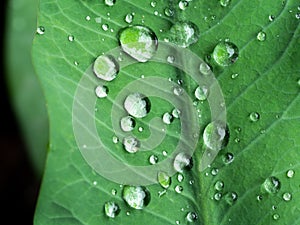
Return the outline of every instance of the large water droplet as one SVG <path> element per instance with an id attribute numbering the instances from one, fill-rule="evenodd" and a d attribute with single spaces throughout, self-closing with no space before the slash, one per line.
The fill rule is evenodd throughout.
<path id="1" fill-rule="evenodd" d="M 262 31 L 260 31 L 257 35 L 257 40 L 261 41 L 265 41 L 266 37 L 266 33 Z"/>
<path id="2" fill-rule="evenodd" d="M 151 198 L 150 192 L 143 186 L 124 186 L 122 194 L 122 197 L 127 204 L 131 207 L 135 209 L 142 209 L 146 207 L 149 203 Z"/>
<path id="3" fill-rule="evenodd" d="M 107 216 L 111 218 L 115 218 L 119 213 L 120 212 L 120 208 L 117 203 L 113 202 L 106 202 L 104 206 L 104 210 L 106 215 Z"/>
<path id="4" fill-rule="evenodd" d="M 179 172 L 183 172 L 183 171 L 185 168 L 190 169 L 192 168 L 193 164 L 191 156 L 188 155 L 184 153 L 181 153 L 177 154 L 174 160 L 174 161 L 173 165 L 175 170 Z"/>
<path id="5" fill-rule="evenodd" d="M 185 22 L 179 21 L 181 22 L 177 22 L 170 28 L 171 40 L 172 42 L 177 45 L 185 48 L 197 42 L 199 38 L 200 33 L 198 28 L 197 25 L 191 22 Z"/>
<path id="6" fill-rule="evenodd" d="M 140 62 L 145 62 L 152 58 L 156 51 L 157 50 L 158 42 L 157 38 L 155 34 L 150 28 L 143 26 L 139 25 L 135 25 L 135 26 L 128 27 L 122 30 L 120 34 L 119 39 L 121 46 L 124 51 L 125 52 L 133 58 Z"/>
<path id="7" fill-rule="evenodd" d="M 123 131 L 128 132 L 133 130 L 136 124 L 135 120 L 130 116 L 126 116 L 122 118 L 120 122 L 120 125 Z"/>
<path id="8" fill-rule="evenodd" d="M 186 217 L 187 221 L 190 222 L 195 222 L 198 218 L 198 217 L 197 213 L 193 212 L 188 212 L 187 216 Z"/>
<path id="9" fill-rule="evenodd" d="M 194 93 L 196 98 L 201 101 L 203 101 L 207 99 L 209 92 L 207 87 L 205 86 L 198 86 L 195 91 Z"/>
<path id="10" fill-rule="evenodd" d="M 288 170 L 286 174 L 288 178 L 292 178 L 294 176 L 295 172 L 295 171 L 291 169 L 289 170 Z"/>
<path id="11" fill-rule="evenodd" d="M 282 195 L 284 196 L 282 196 L 284 201 L 290 201 L 292 198 L 292 194 L 287 192 Z"/>
<path id="12" fill-rule="evenodd" d="M 212 55 L 216 63 L 222 66 L 229 66 L 236 62 L 237 58 L 238 60 L 239 51 L 236 45 L 231 42 L 225 41 L 224 42 L 220 42 L 220 43 L 215 46 L 217 47 L 215 47 Z"/>
<path id="13" fill-rule="evenodd" d="M 219 121 L 214 121 L 210 123 L 205 127 L 203 135 L 204 144 L 209 148 L 213 150 L 218 151 L 222 149 L 228 144 L 229 136 L 229 130 L 227 126 Z"/>
<path id="14" fill-rule="evenodd" d="M 96 96 L 100 98 L 104 98 L 107 97 L 108 91 L 109 91 L 107 87 L 108 86 L 104 86 L 101 85 L 97 86 L 95 90 Z"/>
<path id="15" fill-rule="evenodd" d="M 161 186 L 166 189 L 171 185 L 171 177 L 166 174 L 168 173 L 162 172 L 158 172 L 158 181 Z"/>
<path id="16" fill-rule="evenodd" d="M 111 56 L 104 56 L 100 55 L 95 61 L 93 65 L 93 69 L 94 73 L 97 77 L 106 81 L 111 81 L 116 78 L 117 75 L 119 71 L 119 66 L 115 59 Z"/>
<path id="17" fill-rule="evenodd" d="M 226 7 L 230 4 L 231 0 L 220 0 L 220 4 L 221 6 Z"/>
<path id="18" fill-rule="evenodd" d="M 127 96 L 124 103 L 124 107 L 128 113 L 134 117 L 138 118 L 142 118 L 146 116 L 149 112 L 151 107 L 150 101 L 147 97 L 140 93 L 134 93 Z"/>
<path id="19" fill-rule="evenodd" d="M 140 144 L 139 140 L 134 137 L 130 136 L 123 138 L 123 145 L 126 151 L 130 153 L 135 153 L 139 150 L 140 146 Z"/>
<path id="20" fill-rule="evenodd" d="M 268 193 L 275 194 L 280 190 L 281 184 L 279 179 L 273 176 L 270 176 L 272 177 L 268 177 L 265 181 L 264 180 L 263 187 Z"/>

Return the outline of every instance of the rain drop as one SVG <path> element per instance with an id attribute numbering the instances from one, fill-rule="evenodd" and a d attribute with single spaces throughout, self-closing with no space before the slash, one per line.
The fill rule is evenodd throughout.
<path id="1" fill-rule="evenodd" d="M 142 209 L 146 207 L 149 203 L 151 198 L 150 192 L 143 186 L 124 186 L 122 194 L 122 197 L 127 204 L 131 207 L 135 209 Z"/>
<path id="2" fill-rule="evenodd" d="M 220 4 L 221 6 L 226 7 L 230 4 L 231 0 L 220 0 Z"/>
<path id="3" fill-rule="evenodd" d="M 134 117 L 138 118 L 142 118 L 146 116 L 149 112 L 151 107 L 150 102 L 150 101 L 147 97 L 140 93 L 134 93 L 127 96 L 124 102 L 124 107 L 128 113 Z"/>
<path id="4" fill-rule="evenodd" d="M 101 79 L 107 81 L 111 81 L 116 78 L 117 75 L 119 71 L 119 66 L 116 61 L 112 56 L 104 56 L 100 55 L 95 61 L 93 65 L 93 71 L 96 76 Z"/>
<path id="5" fill-rule="evenodd" d="M 170 113 L 166 112 L 165 114 L 164 112 L 162 119 L 164 123 L 169 125 L 170 124 L 172 123 L 173 119 L 173 117 Z"/>
<path id="6" fill-rule="evenodd" d="M 180 184 L 184 179 L 184 176 L 180 173 L 179 172 L 177 176 L 177 180 Z"/>
<path id="7" fill-rule="evenodd" d="M 271 194 L 275 194 L 280 190 L 281 184 L 279 179 L 273 176 L 270 176 L 272 177 L 268 177 L 264 182 L 263 185 L 262 185 L 265 190 L 269 193 Z"/>
<path id="8" fill-rule="evenodd" d="M 260 31 L 257 35 L 257 40 L 260 41 L 265 41 L 266 39 L 266 33 L 262 31 Z"/>
<path id="9" fill-rule="evenodd" d="M 168 8 L 165 8 L 164 12 L 167 17 L 170 17 L 174 15 L 174 11 L 170 8 L 166 7 Z"/>
<path id="10" fill-rule="evenodd" d="M 128 13 L 125 17 L 125 22 L 129 24 L 132 23 L 134 16 L 132 13 Z"/>
<path id="11" fill-rule="evenodd" d="M 235 201 L 236 202 L 238 198 L 238 196 L 236 192 L 230 192 L 228 193 L 224 196 L 225 200 L 229 205 L 233 205 Z"/>
<path id="12" fill-rule="evenodd" d="M 172 111 L 172 116 L 175 118 L 179 118 L 180 114 L 180 111 L 178 109 L 174 108 Z"/>
<path id="13" fill-rule="evenodd" d="M 175 88 L 174 86 L 173 93 L 177 96 L 179 96 L 183 94 L 183 89 L 180 87 L 176 86 Z"/>
<path id="14" fill-rule="evenodd" d="M 107 31 L 109 28 L 108 24 L 102 24 L 102 26 L 101 26 L 104 31 Z"/>
<path id="15" fill-rule="evenodd" d="M 42 35 L 45 33 L 45 28 L 42 26 L 37 27 L 37 31 L 36 29 L 37 34 Z"/>
<path id="16" fill-rule="evenodd" d="M 116 189 L 112 189 L 111 191 L 112 195 L 116 196 L 115 195 L 117 194 L 117 190 Z"/>
<path id="17" fill-rule="evenodd" d="M 183 187 L 179 185 L 177 185 L 175 186 L 175 190 L 177 193 L 181 193 L 183 191 Z"/>
<path id="18" fill-rule="evenodd" d="M 130 153 L 135 153 L 139 150 L 140 146 L 140 144 L 139 140 L 131 136 L 130 136 L 123 138 L 123 145 L 126 151 Z"/>
<path id="19" fill-rule="evenodd" d="M 282 195 L 284 196 L 282 196 L 284 201 L 290 201 L 292 199 L 292 195 L 289 193 L 287 192 Z"/>
<path id="20" fill-rule="evenodd" d="M 274 220 L 278 220 L 280 217 L 280 215 L 276 213 L 277 214 L 273 214 L 273 216 L 272 216 Z"/>
<path id="21" fill-rule="evenodd" d="M 219 191 L 223 190 L 224 186 L 224 182 L 219 180 L 219 181 L 216 182 L 214 186 L 215 190 Z"/>
<path id="22" fill-rule="evenodd" d="M 300 13 L 296 13 L 295 16 L 296 19 L 300 19 Z"/>
<path id="23" fill-rule="evenodd" d="M 167 57 L 167 62 L 171 64 L 174 63 L 175 59 L 175 57 L 170 55 L 170 56 Z"/>
<path id="24" fill-rule="evenodd" d="M 126 116 L 122 118 L 120 122 L 120 125 L 123 131 L 128 132 L 133 130 L 136 124 L 135 120 L 130 116 Z"/>
<path id="25" fill-rule="evenodd" d="M 288 170 L 286 174 L 288 178 L 293 178 L 293 177 L 295 173 L 295 171 L 291 169 L 289 170 Z"/>
<path id="26" fill-rule="evenodd" d="M 158 161 L 158 157 L 155 155 L 151 155 L 149 158 L 149 163 L 152 165 L 156 164 Z"/>
<path id="27" fill-rule="evenodd" d="M 187 216 L 186 217 L 187 221 L 190 222 L 195 222 L 198 218 L 198 217 L 197 213 L 193 212 L 188 212 Z"/>
<path id="28" fill-rule="evenodd" d="M 171 185 L 171 178 L 170 175 L 169 177 L 167 173 L 163 172 L 158 172 L 158 181 L 161 186 L 166 189 Z"/>
<path id="29" fill-rule="evenodd" d="M 116 0 L 106 0 L 104 1 L 107 6 L 113 6 L 116 2 Z"/>
<path id="30" fill-rule="evenodd" d="M 113 202 L 106 202 L 104 205 L 104 209 L 106 216 L 111 217 L 109 218 L 114 218 L 119 214 L 120 210 L 120 209 L 117 203 Z"/>
<path id="31" fill-rule="evenodd" d="M 271 22 L 274 21 L 275 17 L 274 15 L 270 15 L 269 18 L 270 23 Z"/>
<path id="32" fill-rule="evenodd" d="M 199 69 L 202 74 L 207 75 L 211 73 L 212 72 L 210 66 L 207 64 L 203 62 L 203 63 L 200 64 Z"/>
<path id="33" fill-rule="evenodd" d="M 224 41 L 216 45 L 213 51 L 213 53 L 212 55 L 216 63 L 221 66 L 229 66 L 236 62 L 238 58 L 239 52 L 238 47 L 234 44 L 232 42 Z"/>
<path id="34" fill-rule="evenodd" d="M 194 93 L 196 98 L 201 101 L 203 101 L 207 99 L 209 92 L 207 87 L 205 86 L 198 86 L 195 91 Z"/>
<path id="35" fill-rule="evenodd" d="M 255 122 L 259 120 L 260 116 L 261 115 L 257 112 L 253 112 L 251 113 L 250 113 L 249 117 L 252 122 Z"/>
<path id="36" fill-rule="evenodd" d="M 219 121 L 213 121 L 206 126 L 204 130 L 203 135 L 204 144 L 209 148 L 212 150 L 218 151 L 222 149 L 228 144 L 229 136 L 229 130 L 226 124 L 223 123 Z"/>
<path id="37" fill-rule="evenodd" d="M 222 159 L 225 165 L 226 164 L 227 165 L 233 162 L 234 158 L 234 155 L 231 153 L 229 152 L 223 155 Z"/>
<path id="38" fill-rule="evenodd" d="M 112 139 L 113 143 L 117 144 L 119 142 L 119 138 L 115 136 L 114 135 Z"/>
<path id="39" fill-rule="evenodd" d="M 182 10 L 186 10 L 189 4 L 188 1 L 181 0 L 178 5 L 180 6 L 178 7 Z"/>
<path id="40" fill-rule="evenodd" d="M 108 90 L 107 86 L 104 86 L 100 85 L 96 87 L 95 92 L 97 97 L 99 98 L 103 98 L 107 97 L 108 91 Z"/>
<path id="41" fill-rule="evenodd" d="M 68 38 L 69 41 L 72 42 L 75 40 L 74 36 L 73 35 L 69 35 Z"/>
<path id="42" fill-rule="evenodd" d="M 211 171 L 211 173 L 214 177 L 215 176 L 218 174 L 219 170 L 217 168 L 213 168 Z"/>
<path id="43" fill-rule="evenodd" d="M 214 194 L 214 198 L 216 201 L 220 201 L 222 197 L 222 193 L 218 192 Z"/>
<path id="44" fill-rule="evenodd" d="M 174 160 L 174 161 L 173 165 L 175 170 L 179 172 L 184 172 L 182 171 L 186 168 L 187 169 L 191 169 L 193 165 L 192 159 L 191 156 L 190 156 L 186 154 L 181 152 L 182 153 L 177 154 Z"/>

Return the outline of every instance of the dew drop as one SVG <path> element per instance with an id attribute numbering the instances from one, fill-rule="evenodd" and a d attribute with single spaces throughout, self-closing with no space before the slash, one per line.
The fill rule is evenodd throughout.
<path id="1" fill-rule="evenodd" d="M 113 202 L 106 202 L 104 205 L 104 210 L 107 217 L 114 218 L 119 214 L 120 210 L 120 208 L 117 203 Z"/>
<path id="2" fill-rule="evenodd" d="M 167 62 L 171 64 L 173 64 L 175 60 L 175 57 L 171 55 L 167 57 Z"/>
<path id="3" fill-rule="evenodd" d="M 123 131 L 128 132 L 133 130 L 136 124 L 135 120 L 130 116 L 126 116 L 122 118 L 120 122 L 120 125 Z"/>
<path id="4" fill-rule="evenodd" d="M 107 97 L 108 93 L 109 90 L 108 90 L 107 86 L 98 85 L 95 90 L 96 96 L 99 98 L 103 98 Z"/>
<path id="5" fill-rule="evenodd" d="M 232 42 L 224 41 L 216 45 L 213 51 L 213 55 L 212 53 L 213 58 L 218 65 L 223 66 L 229 66 L 236 62 L 238 58 L 239 52 L 238 47 L 234 44 Z"/>
<path id="6" fill-rule="evenodd" d="M 280 217 L 280 215 L 276 213 L 274 214 L 272 215 L 274 216 L 272 216 L 274 220 L 278 220 Z"/>
<path id="7" fill-rule="evenodd" d="M 151 7 L 154 7 L 152 8 L 156 7 L 157 3 L 156 1 L 151 1 L 150 3 Z"/>
<path id="8" fill-rule="evenodd" d="M 176 22 L 170 29 L 170 35 L 171 33 L 170 41 L 179 46 L 185 48 L 197 42 L 200 34 L 199 29 L 196 24 L 195 24 L 191 22 L 187 22 L 179 21 L 180 22 Z"/>
<path id="9" fill-rule="evenodd" d="M 190 222 L 195 222 L 198 218 L 198 217 L 197 213 L 193 212 L 188 212 L 188 214 L 186 216 L 187 221 Z"/>
<path id="10" fill-rule="evenodd" d="M 116 196 L 115 195 L 117 194 L 117 190 L 116 189 L 112 189 L 111 191 L 112 195 Z"/>
<path id="11" fill-rule="evenodd" d="M 270 22 L 274 21 L 275 17 L 274 15 L 269 15 L 269 20 Z"/>
<path id="12" fill-rule="evenodd" d="M 290 201 L 292 198 L 292 194 L 287 192 L 282 195 L 284 196 L 282 196 L 284 201 Z"/>
<path id="13" fill-rule="evenodd" d="M 288 170 L 286 174 L 288 178 L 293 178 L 293 177 L 295 173 L 295 171 L 291 169 L 289 170 Z"/>
<path id="14" fill-rule="evenodd" d="M 164 157 L 165 155 L 165 158 L 168 154 L 167 151 L 163 151 L 162 153 Z"/>
<path id="15" fill-rule="evenodd" d="M 164 14 L 168 17 L 172 17 L 174 14 L 174 12 L 171 8 L 167 7 L 166 9 L 165 7 Z"/>
<path id="16" fill-rule="evenodd" d="M 234 155 L 231 153 L 229 152 L 223 155 L 222 159 L 225 165 L 226 164 L 227 165 L 233 162 L 234 158 Z"/>
<path id="17" fill-rule="evenodd" d="M 201 101 L 203 101 L 207 99 L 209 92 L 207 87 L 205 86 L 198 86 L 195 91 L 194 93 L 196 98 Z"/>
<path id="18" fill-rule="evenodd" d="M 37 27 L 37 31 L 36 29 L 37 34 L 42 35 L 45 33 L 45 28 L 42 26 Z"/>
<path id="19" fill-rule="evenodd" d="M 183 187 L 179 185 L 177 185 L 175 186 L 175 190 L 177 193 L 181 193 L 183 191 Z"/>
<path id="20" fill-rule="evenodd" d="M 210 66 L 207 64 L 203 62 L 203 63 L 200 64 L 199 68 L 200 72 L 204 75 L 208 75 L 212 72 Z"/>
<path id="21" fill-rule="evenodd" d="M 221 6 L 226 7 L 230 4 L 231 0 L 220 0 L 220 4 Z"/>
<path id="22" fill-rule="evenodd" d="M 170 113 L 166 112 L 165 114 L 164 112 L 162 119 L 165 124 L 171 124 L 174 118 L 173 117 Z"/>
<path id="23" fill-rule="evenodd" d="M 261 115 L 257 112 L 253 112 L 251 113 L 250 113 L 249 117 L 252 122 L 255 122 L 259 120 L 260 116 Z"/>
<path id="24" fill-rule="evenodd" d="M 184 10 L 186 10 L 189 4 L 189 2 L 187 1 L 181 0 L 178 5 L 179 7 L 179 9 Z"/>
<path id="25" fill-rule="evenodd" d="M 85 19 L 88 21 L 90 21 L 91 17 L 90 16 L 86 16 Z"/>
<path id="26" fill-rule="evenodd" d="M 262 185 L 265 190 L 269 193 L 271 194 L 275 194 L 280 190 L 281 184 L 279 179 L 273 176 L 270 176 L 272 177 L 268 177 L 264 182 L 263 185 Z"/>
<path id="27" fill-rule="evenodd" d="M 124 102 L 124 107 L 128 113 L 132 116 L 137 118 L 141 118 L 145 117 L 149 113 L 151 106 L 150 101 L 147 97 L 140 93 L 134 93 L 127 96 Z"/>
<path id="28" fill-rule="evenodd" d="M 257 201 L 262 201 L 263 197 L 260 195 L 259 195 L 256 197 Z"/>
<path id="29" fill-rule="evenodd" d="M 69 41 L 72 42 L 75 40 L 74 36 L 73 35 L 69 35 L 68 38 Z"/>
<path id="30" fill-rule="evenodd" d="M 150 193 L 146 187 L 142 186 L 124 186 L 122 194 L 122 197 L 127 204 L 131 207 L 135 209 L 142 209 L 146 207 L 150 202 L 151 197 Z"/>
<path id="31" fill-rule="evenodd" d="M 260 41 L 265 41 L 266 39 L 266 33 L 262 31 L 260 31 L 257 35 L 257 40 Z"/>
<path id="32" fill-rule="evenodd" d="M 216 201 L 220 201 L 222 197 L 222 193 L 218 192 L 214 194 L 214 198 Z"/>
<path id="33" fill-rule="evenodd" d="M 219 121 L 213 121 L 206 126 L 204 130 L 203 135 L 204 144 L 209 148 L 212 150 L 218 151 L 222 149 L 228 144 L 229 136 L 229 130 L 226 124 L 224 124 Z"/>
<path id="34" fill-rule="evenodd" d="M 231 78 L 234 79 L 238 77 L 240 75 L 237 73 L 235 73 L 231 75 Z"/>
<path id="35" fill-rule="evenodd" d="M 106 0 L 104 1 L 107 6 L 113 6 L 116 2 L 116 0 Z"/>
<path id="36" fill-rule="evenodd" d="M 178 221 L 177 219 L 175 222 L 176 225 L 179 225 L 180 223 L 179 219 Z"/>
<path id="37" fill-rule="evenodd" d="M 171 178 L 170 175 L 169 177 L 167 173 L 163 172 L 158 172 L 158 181 L 161 186 L 166 189 L 171 185 Z"/>
<path id="38" fill-rule="evenodd" d="M 211 171 L 211 173 L 214 177 L 215 176 L 218 174 L 219 170 L 217 168 L 213 168 Z"/>
<path id="39" fill-rule="evenodd" d="M 177 180 L 180 184 L 184 179 L 184 177 L 180 172 L 177 176 Z"/>
<path id="40" fill-rule="evenodd" d="M 95 61 L 93 65 L 93 71 L 96 76 L 101 79 L 107 81 L 111 81 L 116 78 L 117 75 L 119 71 L 119 66 L 115 59 L 111 56 L 104 56 L 100 55 Z"/>
<path id="41" fill-rule="evenodd" d="M 179 172 L 183 172 L 184 169 L 191 169 L 193 165 L 192 159 L 191 156 L 190 156 L 186 154 L 181 152 L 182 153 L 177 154 L 174 160 L 174 161 L 173 165 L 175 170 Z"/>
<path id="42" fill-rule="evenodd" d="M 178 109 L 174 108 L 172 111 L 172 116 L 175 118 L 179 118 L 180 116 L 180 111 Z"/>
<path id="43" fill-rule="evenodd" d="M 103 30 L 103 31 L 107 31 L 109 28 L 108 24 L 102 24 L 102 26 L 101 26 Z"/>
<path id="44" fill-rule="evenodd" d="M 117 144 L 119 142 L 119 138 L 115 136 L 114 135 L 112 139 L 113 143 Z"/>
<path id="45" fill-rule="evenodd" d="M 173 93 L 177 96 L 179 96 L 183 94 L 183 88 L 176 86 L 175 88 L 174 86 Z"/>
<path id="46" fill-rule="evenodd" d="M 219 180 L 215 183 L 214 187 L 215 189 L 215 190 L 219 191 L 223 190 L 224 186 L 224 182 Z"/>
<path id="47" fill-rule="evenodd" d="M 121 31 L 119 37 L 119 41 L 124 52 L 125 52 L 133 58 L 140 62 L 145 62 L 152 58 L 156 51 L 157 50 L 158 42 L 157 38 L 154 32 L 149 28 L 145 26 L 138 25 L 134 25 L 136 26 L 127 27 Z"/>
<path id="48" fill-rule="evenodd" d="M 139 140 L 134 137 L 130 136 L 128 136 L 123 139 L 123 145 L 125 150 L 130 153 L 135 153 L 139 150 L 140 146 L 140 144 Z"/>
<path id="49" fill-rule="evenodd" d="M 225 193 L 224 199 L 225 197 L 225 201 L 230 205 L 233 205 L 235 201 L 236 202 L 238 198 L 238 196 L 236 192 L 230 192 L 226 194 Z"/>
<path id="50" fill-rule="evenodd" d="M 149 158 L 149 163 L 152 165 L 156 164 L 158 161 L 158 157 L 155 155 L 151 155 Z"/>
<path id="51" fill-rule="evenodd" d="M 132 13 L 128 13 L 125 17 L 125 22 L 129 24 L 132 23 L 134 16 Z"/>

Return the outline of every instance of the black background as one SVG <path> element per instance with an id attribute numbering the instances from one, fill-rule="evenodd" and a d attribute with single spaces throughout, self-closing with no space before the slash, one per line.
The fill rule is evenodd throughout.
<path id="1" fill-rule="evenodd" d="M 40 181 L 35 175 L 28 158 L 25 146 L 20 133 L 15 115 L 11 106 L 5 79 L 5 59 L 4 50 L 5 44 L 4 40 L 5 28 L 5 12 L 7 4 L 5 0 L 1 4 L 1 35 L 1 61 L 0 98 L 1 121 L 0 124 L 0 148 L 1 152 L 0 161 L 0 201 L 1 211 L 0 224 L 33 224 L 33 217 L 38 193 Z"/>

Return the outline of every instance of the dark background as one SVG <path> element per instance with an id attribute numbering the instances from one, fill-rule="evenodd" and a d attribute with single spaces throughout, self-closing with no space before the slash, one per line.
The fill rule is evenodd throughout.
<path id="1" fill-rule="evenodd" d="M 1 19 L 2 23 L 0 36 L 1 38 L 1 65 L 0 94 L 0 107 L 1 111 L 0 134 L 0 148 L 1 152 L 0 161 L 0 201 L 1 209 L 0 218 L 1 224 L 33 224 L 33 216 L 34 212 L 39 188 L 40 180 L 34 173 L 27 155 L 25 145 L 20 132 L 8 94 L 5 78 L 5 58 L 4 51 L 5 17 L 6 1 L 1 2 Z"/>

